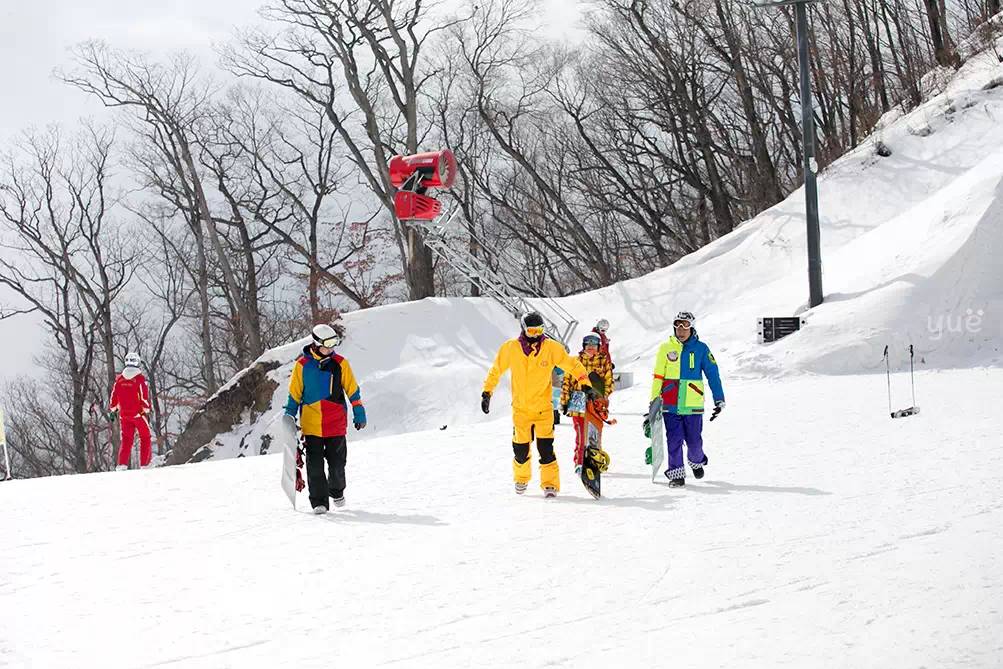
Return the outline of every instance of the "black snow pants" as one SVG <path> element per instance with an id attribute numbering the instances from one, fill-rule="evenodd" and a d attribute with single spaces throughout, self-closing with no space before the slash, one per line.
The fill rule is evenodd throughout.
<path id="1" fill-rule="evenodd" d="M 346 485 L 345 468 L 347 457 L 346 436 L 322 437 L 307 435 L 305 439 L 307 481 L 311 507 L 321 506 L 329 508 L 328 497 L 339 498 L 343 496 Z M 329 475 L 325 476 L 325 460 L 326 461 Z"/>

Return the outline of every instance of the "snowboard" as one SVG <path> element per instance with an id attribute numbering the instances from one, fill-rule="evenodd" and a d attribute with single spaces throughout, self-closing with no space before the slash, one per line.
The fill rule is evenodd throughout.
<path id="1" fill-rule="evenodd" d="M 581 476 L 582 483 L 591 496 L 596 499 L 601 498 L 601 473 L 607 469 L 610 461 L 608 454 L 601 448 L 602 429 L 606 421 L 602 415 L 605 411 L 597 406 L 597 401 L 588 401 L 585 406 L 584 414 L 586 429 Z M 590 383 L 601 401 L 605 402 L 605 383 L 597 373 L 593 372 L 589 374 Z"/>
<path id="2" fill-rule="evenodd" d="M 665 455 L 664 430 L 662 418 L 662 402 L 661 397 L 656 397 L 649 406 L 648 419 L 651 434 L 650 441 L 652 481 L 654 483 L 661 481 L 661 469 Z"/>
<path id="3" fill-rule="evenodd" d="M 296 509 L 296 493 L 304 488 L 304 483 L 301 472 L 302 461 L 299 452 L 299 439 L 294 423 L 283 416 L 278 421 L 277 437 L 282 446 L 283 458 L 283 465 L 281 479 L 281 485 L 294 509 Z"/>

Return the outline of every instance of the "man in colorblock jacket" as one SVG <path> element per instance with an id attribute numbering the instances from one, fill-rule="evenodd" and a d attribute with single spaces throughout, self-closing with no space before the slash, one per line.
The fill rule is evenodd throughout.
<path id="1" fill-rule="evenodd" d="M 700 341 L 693 325 L 695 320 L 691 312 L 679 312 L 674 321 L 674 335 L 661 345 L 655 358 L 650 400 L 661 399 L 668 454 L 668 469 L 664 472 L 671 486 L 685 485 L 685 470 L 682 447 L 686 442 L 688 463 L 697 479 L 702 479 L 708 460 L 703 451 L 702 433 L 705 390 L 703 376 L 707 378 L 714 401 L 713 421 L 726 405 L 717 363 L 708 346 Z M 656 425 L 649 429 L 658 429 Z"/>
<path id="2" fill-rule="evenodd" d="M 362 430 L 367 423 L 365 410 L 361 400 L 361 391 L 348 360 L 334 352 L 334 346 L 340 342 L 340 337 L 330 325 L 322 324 L 314 327 L 312 333 L 313 343 L 305 347 L 293 367 L 285 413 L 294 420 L 298 413 L 305 446 L 307 478 L 310 502 L 315 513 L 326 513 L 329 507 L 328 496 L 338 508 L 345 504 L 344 492 L 346 485 L 345 467 L 347 459 L 346 435 L 348 422 L 348 407 L 351 406 L 352 421 L 356 430 Z M 328 476 L 325 478 L 325 460 L 328 466 Z"/>

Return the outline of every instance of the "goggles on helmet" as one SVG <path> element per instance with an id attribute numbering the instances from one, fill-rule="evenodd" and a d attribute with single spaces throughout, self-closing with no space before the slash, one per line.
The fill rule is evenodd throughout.
<path id="1" fill-rule="evenodd" d="M 534 338 L 543 336 L 545 332 L 545 326 L 528 326 L 524 327 L 524 332 L 528 338 L 529 337 Z"/>

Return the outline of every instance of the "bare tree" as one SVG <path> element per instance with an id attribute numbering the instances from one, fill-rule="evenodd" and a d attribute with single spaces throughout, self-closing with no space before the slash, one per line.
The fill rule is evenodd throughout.
<path id="1" fill-rule="evenodd" d="M 114 51 L 99 42 L 87 42 L 76 48 L 77 71 L 60 75 L 64 81 L 99 98 L 107 106 L 130 108 L 141 114 L 146 137 L 175 176 L 185 200 L 198 217 L 193 226 L 200 249 L 204 253 L 201 232 L 203 225 L 213 249 L 227 290 L 226 298 L 232 301 L 240 320 L 240 331 L 246 339 L 250 358 L 258 357 L 263 350 L 260 335 L 260 320 L 256 308 L 249 304 L 246 292 L 242 291 L 217 226 L 217 221 L 211 214 L 201 173 L 196 164 L 199 130 L 213 89 L 207 84 L 200 83 L 191 58 L 181 55 L 173 57 L 167 66 L 149 62 L 145 58 Z M 212 356 L 206 331 L 203 341 L 207 366 L 211 367 Z M 207 272 L 203 272 L 203 306 L 208 308 Z"/>
<path id="2" fill-rule="evenodd" d="M 61 356 L 42 356 L 38 363 L 47 373 L 46 382 L 65 403 L 53 403 L 64 414 L 71 433 L 67 438 L 23 443 L 24 448 L 41 448 L 50 453 L 46 460 L 52 468 L 48 473 L 88 470 L 86 416 L 88 403 L 106 398 L 115 374 L 111 304 L 131 277 L 131 258 L 123 254 L 108 219 L 107 170 L 111 136 L 91 127 L 71 150 L 63 149 L 59 131 L 27 136 L 18 156 L 8 153 L 0 180 L 0 221 L 9 233 L 3 245 L 14 257 L 0 258 L 0 283 L 16 292 L 28 307 L 0 310 L 0 319 L 34 311 L 42 316 L 51 346 L 61 351 Z M 94 365 L 104 356 L 104 384 L 93 379 Z"/>
<path id="3" fill-rule="evenodd" d="M 224 56 L 228 68 L 238 75 L 258 78 L 287 88 L 323 111 L 340 137 L 362 180 L 383 206 L 394 226 L 394 237 L 412 300 L 435 295 L 432 255 L 416 229 L 399 223 L 394 214 L 393 198 L 395 190 L 389 180 L 388 161 L 395 154 L 415 154 L 431 128 L 421 123 L 420 107 L 423 90 L 435 73 L 428 70 L 425 51 L 434 35 L 455 23 L 446 19 L 435 20 L 422 0 L 399 2 L 392 0 L 279 0 L 265 9 L 265 17 L 286 29 L 276 36 L 257 31 L 243 35 L 241 48 L 230 49 Z"/>

